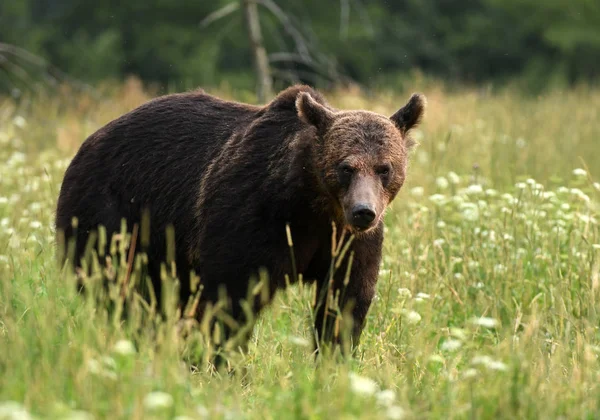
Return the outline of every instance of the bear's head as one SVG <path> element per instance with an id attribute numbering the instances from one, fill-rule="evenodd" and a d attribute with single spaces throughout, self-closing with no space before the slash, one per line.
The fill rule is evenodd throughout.
<path id="1" fill-rule="evenodd" d="M 296 107 L 299 117 L 306 123 L 315 127 L 316 138 L 311 146 L 314 171 L 321 186 L 329 198 L 336 221 L 355 234 L 371 231 L 379 224 L 387 207 L 395 197 L 404 183 L 406 175 L 408 152 L 415 142 L 410 138 L 409 131 L 418 125 L 424 113 L 427 98 L 419 94 L 413 94 L 407 103 L 390 117 L 367 111 L 335 111 L 317 101 L 307 92 L 300 92 L 296 99 Z"/>

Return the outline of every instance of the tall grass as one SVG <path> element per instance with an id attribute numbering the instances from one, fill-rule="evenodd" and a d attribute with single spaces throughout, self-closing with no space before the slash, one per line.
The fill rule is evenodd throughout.
<path id="1" fill-rule="evenodd" d="M 513 92 L 485 96 L 477 92 L 449 93 L 442 88 L 428 86 L 429 112 L 422 127 L 414 134 L 421 143 L 412 158 L 408 182 L 386 217 L 385 253 L 378 288 L 357 359 L 341 364 L 325 358 L 317 368 L 311 354 L 309 325 L 311 290 L 295 287 L 279 295 L 257 323 L 248 354 L 235 362 L 247 368 L 247 376 L 224 377 L 205 371 L 191 373 L 182 360 L 191 345 L 178 336 L 172 321 L 156 324 L 138 316 L 125 325 L 105 310 L 74 295 L 73 279 L 57 270 L 52 223 L 57 195 L 64 170 L 82 140 L 100 126 L 151 97 L 133 81 L 101 99 L 67 93 L 22 103 L 0 102 L 0 419 L 11 418 L 259 418 L 596 418 L 600 414 L 599 359 L 600 183 L 599 111 L 600 91 L 553 92 L 539 98 L 523 98 Z M 331 103 L 342 108 L 365 108 L 391 115 L 411 92 L 381 92 L 371 97 L 361 92 L 345 91 L 328 94 Z M 226 97 L 250 98 L 245 95 L 223 93 Z"/>

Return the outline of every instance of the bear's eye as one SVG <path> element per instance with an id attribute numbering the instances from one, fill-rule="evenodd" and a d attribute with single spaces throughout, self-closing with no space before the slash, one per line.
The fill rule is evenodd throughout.
<path id="1" fill-rule="evenodd" d="M 377 175 L 382 176 L 384 177 L 389 175 L 390 171 L 390 167 L 387 165 L 383 165 L 377 168 L 376 167 L 376 171 Z"/>
<path id="2" fill-rule="evenodd" d="M 347 176 L 352 175 L 354 172 L 354 168 L 347 164 L 341 164 L 339 168 L 340 173 Z"/>

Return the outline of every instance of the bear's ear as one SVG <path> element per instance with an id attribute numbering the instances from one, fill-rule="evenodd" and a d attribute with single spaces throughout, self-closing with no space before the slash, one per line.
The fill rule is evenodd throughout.
<path id="1" fill-rule="evenodd" d="M 410 98 L 406 105 L 405 105 L 396 112 L 390 118 L 398 128 L 399 128 L 403 135 L 407 133 L 411 128 L 416 127 L 420 122 L 424 114 L 427 103 L 426 97 L 422 94 L 415 93 Z"/>
<path id="2" fill-rule="evenodd" d="M 295 104 L 298 115 L 301 120 L 311 125 L 315 126 L 320 134 L 323 134 L 329 126 L 333 118 L 333 112 L 315 100 L 313 98 L 308 92 L 300 92 L 297 96 Z"/>

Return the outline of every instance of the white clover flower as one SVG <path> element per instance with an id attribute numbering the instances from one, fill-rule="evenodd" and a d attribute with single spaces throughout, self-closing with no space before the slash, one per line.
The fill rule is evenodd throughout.
<path id="1" fill-rule="evenodd" d="M 172 407 L 174 402 L 173 397 L 169 394 L 165 392 L 159 391 L 154 391 L 149 393 L 144 397 L 143 404 L 146 409 L 150 411 L 161 410 L 166 409 Z"/>
<path id="2" fill-rule="evenodd" d="M 391 420 L 401 420 L 406 417 L 406 413 L 405 410 L 398 406 L 391 406 L 387 408 L 386 414 L 387 418 Z"/>
<path id="3" fill-rule="evenodd" d="M 443 190 L 448 188 L 449 184 L 448 180 L 444 177 L 442 176 L 438 177 L 437 177 L 435 182 L 437 187 Z"/>
<path id="4" fill-rule="evenodd" d="M 408 299 L 412 298 L 412 294 L 410 290 L 406 288 L 399 288 L 398 290 L 398 294 L 400 299 Z"/>
<path id="5" fill-rule="evenodd" d="M 573 170 L 573 175 L 577 177 L 586 177 L 587 175 L 587 171 L 581 168 L 577 168 Z"/>
<path id="6" fill-rule="evenodd" d="M 454 172 L 449 172 L 448 175 L 448 180 L 453 184 L 458 184 L 460 181 L 460 177 Z"/>
<path id="7" fill-rule="evenodd" d="M 136 349 L 134 345 L 131 341 L 122 339 L 116 342 L 113 347 L 113 351 L 118 354 L 124 356 L 128 356 L 132 355 L 136 353 Z"/>
<path id="8" fill-rule="evenodd" d="M 424 188 L 419 186 L 415 187 L 414 186 L 411 190 L 411 194 L 416 197 L 422 197 L 424 194 Z"/>
<path id="9" fill-rule="evenodd" d="M 452 352 L 458 350 L 461 346 L 462 348 L 462 341 L 461 341 L 457 339 L 448 339 L 442 343 L 441 348 L 443 351 L 447 351 Z"/>
<path id="10" fill-rule="evenodd" d="M 28 420 L 33 418 L 22 404 L 14 401 L 5 401 L 0 403 L 0 419 L 5 420 Z"/>
<path id="11" fill-rule="evenodd" d="M 414 325 L 418 324 L 421 320 L 421 316 L 418 312 L 414 311 L 406 311 L 406 310 L 402 312 L 406 318 L 406 320 L 410 325 Z"/>
<path id="12" fill-rule="evenodd" d="M 376 397 L 377 403 L 383 406 L 388 407 L 392 405 L 395 402 L 396 396 L 394 391 L 389 389 L 385 389 L 376 393 Z"/>
<path id="13" fill-rule="evenodd" d="M 489 317 L 480 317 L 472 319 L 472 323 L 479 326 L 486 328 L 494 328 L 498 326 L 499 325 L 499 321 L 493 318 Z"/>
<path id="14" fill-rule="evenodd" d="M 361 376 L 351 372 L 349 375 L 350 383 L 351 390 L 356 394 L 363 396 L 372 396 L 377 392 L 379 388 L 377 383 L 373 380 L 369 378 Z"/>

